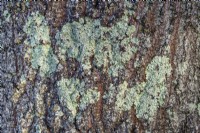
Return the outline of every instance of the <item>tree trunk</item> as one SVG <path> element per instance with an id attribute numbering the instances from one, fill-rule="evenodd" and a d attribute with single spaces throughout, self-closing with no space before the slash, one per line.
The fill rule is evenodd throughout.
<path id="1" fill-rule="evenodd" d="M 189 132 L 200 132 L 200 24 L 200 3 L 196 1 L 190 2 L 152 2 L 134 1 L 130 2 L 119 0 L 107 2 L 92 1 L 80 2 L 68 1 L 57 2 L 32 2 L 0 2 L 0 102 L 0 132 L 4 133 L 27 132 L 57 133 L 72 132 L 103 132 L 107 133 L 114 132 Z"/>

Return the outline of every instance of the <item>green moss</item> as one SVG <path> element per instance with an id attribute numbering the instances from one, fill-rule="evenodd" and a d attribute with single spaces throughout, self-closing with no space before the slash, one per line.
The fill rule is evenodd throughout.
<path id="1" fill-rule="evenodd" d="M 60 98 L 61 102 L 65 104 L 66 106 L 70 111 L 72 115 L 72 119 L 73 118 L 75 117 L 77 113 L 77 109 L 84 110 L 90 104 L 92 104 L 96 102 L 99 98 L 100 94 L 96 89 L 97 88 L 91 89 L 87 89 L 84 82 L 80 82 L 79 79 L 75 79 L 75 78 L 68 79 L 62 78 L 57 84 L 58 86 Z"/>
<path id="2" fill-rule="evenodd" d="M 67 23 L 62 28 L 61 32 L 56 35 L 57 43 L 59 47 L 60 53 L 60 57 L 65 61 L 66 55 L 69 57 L 75 58 L 81 63 L 84 70 L 90 70 L 91 66 L 95 64 L 98 68 L 103 66 L 105 72 L 108 66 L 109 68 L 108 73 L 112 76 L 118 76 L 118 71 L 124 68 L 124 64 L 131 59 L 132 55 L 136 52 L 137 48 L 133 45 L 136 43 L 136 39 L 131 35 L 135 30 L 134 26 L 128 24 L 128 17 L 129 13 L 125 13 L 125 14 L 116 24 L 109 28 L 101 26 L 100 21 L 98 20 L 93 20 L 89 18 L 85 18 L 85 20 L 81 19 L 79 22 Z M 94 62 L 91 61 L 91 57 L 94 57 Z"/>

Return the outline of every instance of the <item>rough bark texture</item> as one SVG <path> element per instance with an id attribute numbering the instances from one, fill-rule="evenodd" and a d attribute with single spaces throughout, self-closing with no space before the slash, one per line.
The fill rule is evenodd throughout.
<path id="1" fill-rule="evenodd" d="M 137 2 L 133 2 L 126 7 L 124 1 L 108 2 L 99 2 L 96 0 L 92 2 L 88 1 L 75 3 L 70 1 L 54 2 L 0 2 L 0 100 L 0 133 L 28 132 L 33 133 L 37 132 L 48 133 L 81 132 L 137 132 L 141 133 L 149 131 L 150 132 L 200 132 L 200 24 L 200 2 Z M 59 55 L 64 48 L 59 48 L 56 34 L 61 31 L 63 26 L 67 23 L 77 22 L 77 26 L 80 22 L 80 18 L 86 18 L 90 20 L 100 20 L 100 27 L 111 28 L 118 22 L 120 22 L 125 12 L 130 10 L 135 12 L 133 15 L 129 15 L 128 22 L 130 26 L 134 25 L 136 30 L 130 36 L 137 38 L 138 43 L 129 44 L 132 49 L 133 45 L 137 50 L 131 54 L 131 59 L 127 62 L 123 64 L 123 68 L 117 71 L 117 76 L 108 73 L 112 66 L 110 59 L 108 65 L 98 66 L 95 63 L 96 54 L 89 56 L 89 62 L 91 66 L 88 70 L 83 69 L 81 60 L 69 56 L 69 54 L 64 54 L 64 59 Z M 26 45 L 27 38 L 30 37 L 23 28 L 31 14 L 37 11 L 43 16 L 45 21 L 50 30 L 50 42 L 42 40 L 31 49 L 35 49 L 39 44 L 42 48 L 48 46 L 52 53 L 48 57 L 54 61 L 48 64 L 52 65 L 56 62 L 56 70 L 50 73 L 46 77 L 46 69 L 43 70 L 40 65 L 33 67 L 33 56 L 27 56 L 26 53 L 30 47 Z M 152 94 L 152 104 L 155 104 L 156 110 L 153 109 L 153 115 L 147 113 L 152 111 L 151 105 L 147 105 L 145 99 L 140 99 L 139 104 L 132 100 L 131 107 L 117 104 L 129 96 L 128 91 L 131 97 L 135 96 L 133 91 L 143 85 L 147 88 L 154 82 L 151 88 L 155 88 L 159 85 L 156 95 Z M 78 104 L 73 117 L 69 106 L 62 101 L 65 97 L 63 92 L 59 92 L 59 84 L 62 80 L 73 84 L 66 87 L 73 88 L 74 78 L 77 83 L 76 87 L 82 85 L 77 81 L 84 82 L 86 90 L 78 92 L 75 100 Z M 98 98 L 94 103 L 90 101 L 83 105 L 87 108 L 81 108 L 81 103 L 85 102 L 84 96 L 88 96 L 91 93 L 89 88 L 96 88 L 91 91 L 92 94 L 98 92 Z M 167 71 L 157 84 L 157 77 L 150 79 L 149 73 L 153 75 L 157 73 L 161 75 L 162 71 Z M 141 94 L 148 92 L 146 97 L 149 97 L 148 89 L 141 89 Z M 122 52 L 129 50 L 119 45 Z M 159 101 L 160 97 L 156 96 L 161 94 L 165 97 Z M 42 55 L 37 60 L 45 60 Z M 120 100 L 119 98 L 121 93 L 125 95 Z M 141 111 L 145 105 L 147 110 L 143 110 L 146 114 Z M 115 87 L 111 92 L 111 84 Z M 166 69 L 161 69 L 164 64 Z M 105 38 L 110 37 L 105 34 Z M 165 59 L 168 64 L 163 62 Z M 166 90 L 163 92 L 158 89 Z M 155 70 L 152 72 L 147 70 Z M 123 89 L 127 91 L 123 93 Z M 164 88 L 161 85 L 165 84 Z"/>

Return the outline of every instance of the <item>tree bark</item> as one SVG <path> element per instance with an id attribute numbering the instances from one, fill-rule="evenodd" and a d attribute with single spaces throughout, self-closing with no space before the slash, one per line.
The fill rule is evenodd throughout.
<path id="1" fill-rule="evenodd" d="M 33 1 L 29 2 L 0 2 L 0 102 L 0 132 L 4 133 L 27 132 L 57 133 L 72 132 L 137 132 L 141 133 L 146 132 L 200 132 L 200 28 L 200 2 L 195 1 L 189 2 L 176 2 L 172 1 L 158 2 L 142 2 L 144 1 L 131 2 L 130 7 L 124 5 L 125 1 L 118 1 L 102 2 L 95 0 L 96 1 L 72 2 L 74 1 L 48 2 L 44 1 L 36 2 Z M 91 20 L 100 20 L 100 27 L 111 28 L 119 22 L 125 13 L 125 11 L 134 11 L 134 14 L 129 16 L 129 25 L 134 25 L 136 30 L 130 35 L 138 39 L 138 43 L 133 45 L 137 48 L 136 52 L 132 54 L 131 59 L 123 65 L 123 69 L 118 71 L 118 76 L 109 75 L 108 71 L 110 66 L 104 67 L 99 67 L 94 63 L 95 55 L 90 56 L 91 69 L 89 69 L 90 73 L 82 68 L 82 62 L 66 54 L 64 61 L 58 56 L 61 52 L 57 43 L 57 33 L 60 32 L 65 24 L 74 22 L 81 23 L 80 18 L 88 18 Z M 120 85 L 127 82 L 127 90 L 142 83 L 150 84 L 147 70 L 156 57 L 163 59 L 162 57 L 166 57 L 169 59 L 170 73 L 165 75 L 162 83 L 166 85 L 167 90 L 164 95 L 163 103 L 158 105 L 156 110 L 151 120 L 145 117 L 140 117 L 136 104 L 132 104 L 131 109 L 120 111 L 116 111 L 117 97 L 120 92 Z M 58 59 L 56 70 L 45 77 L 40 75 L 42 65 L 35 70 L 30 59 L 25 58 L 27 50 L 26 42 L 28 35 L 23 29 L 31 13 L 37 11 L 43 16 L 50 30 L 50 42 L 48 42 L 52 50 L 52 54 Z M 83 96 L 79 91 L 78 105 L 76 115 L 71 121 L 71 113 L 69 107 L 62 103 L 61 96 L 58 88 L 58 83 L 62 78 L 67 79 L 77 79 L 89 86 L 95 86 L 99 95 L 98 100 L 93 103 L 87 105 L 86 109 L 80 110 L 79 105 Z M 113 92 L 109 90 L 111 84 L 117 86 Z M 108 93 L 113 95 L 113 99 L 104 97 Z M 162 73 L 158 69 L 151 73 Z M 43 42 L 40 42 L 42 46 L 49 45 Z"/>

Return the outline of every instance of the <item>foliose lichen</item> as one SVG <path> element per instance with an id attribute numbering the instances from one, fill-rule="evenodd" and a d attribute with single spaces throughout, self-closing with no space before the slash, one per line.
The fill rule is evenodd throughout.
<path id="1" fill-rule="evenodd" d="M 77 109 L 84 110 L 89 104 L 93 104 L 94 103 L 99 99 L 100 93 L 94 88 L 87 89 L 84 82 L 80 82 L 80 80 L 75 78 L 67 79 L 63 78 L 57 83 L 58 87 L 58 92 L 60 97 L 60 101 L 66 105 L 66 106 L 70 111 L 72 115 L 72 119 L 73 118 L 75 117 L 77 113 Z"/>
<path id="2" fill-rule="evenodd" d="M 197 106 L 197 108 L 199 116 L 200 116 L 200 102 Z"/>
<path id="3" fill-rule="evenodd" d="M 80 100 L 80 107 L 79 105 L 80 109 L 81 110 L 87 109 L 86 108 L 89 104 L 93 104 L 98 101 L 98 100 L 100 96 L 100 92 L 97 91 L 97 88 L 93 88 L 95 89 L 88 89 L 83 95 Z"/>
<path id="4" fill-rule="evenodd" d="M 79 22 L 67 23 L 63 26 L 61 32 L 56 35 L 57 40 L 58 39 L 57 43 L 60 49 L 62 59 L 65 59 L 65 56 L 68 55 L 68 57 L 76 58 L 81 64 L 82 62 L 82 67 L 85 69 L 89 69 L 91 68 L 90 57 L 94 54 L 95 44 L 95 34 L 96 30 L 95 27 L 98 26 L 98 23 L 92 21 L 91 19 L 87 18 L 85 20 L 86 22 L 82 19 L 81 18 Z"/>
<path id="5" fill-rule="evenodd" d="M 170 76 L 171 70 L 171 66 L 169 62 L 169 58 L 165 56 L 156 56 L 148 66 L 147 65 L 146 72 L 146 77 L 147 81 L 137 84 L 136 85 L 132 87 L 128 87 L 128 83 L 125 81 L 117 87 L 119 93 L 117 94 L 116 99 L 115 106 L 118 111 L 125 111 L 130 110 L 133 105 L 135 106 L 136 110 L 137 117 L 140 118 L 149 119 L 147 120 L 151 121 L 158 108 L 164 103 L 165 96 L 167 95 L 167 90 L 166 77 Z M 113 87 L 111 91 L 115 90 L 113 89 Z M 111 93 L 106 94 L 107 95 Z M 108 97 L 110 96 L 105 96 Z"/>
<path id="6" fill-rule="evenodd" d="M 146 70 L 146 77 L 147 81 L 146 83 L 139 101 L 138 104 L 135 104 L 136 108 L 136 112 L 138 117 L 141 118 L 143 118 L 151 120 L 158 108 L 159 107 L 164 103 L 165 96 L 167 95 L 167 88 L 166 77 L 169 77 L 171 72 L 171 66 L 169 62 L 169 58 L 168 58 L 165 56 L 156 56 L 147 67 Z"/>
<path id="7" fill-rule="evenodd" d="M 32 12 L 30 16 L 28 18 L 25 25 L 24 24 L 23 30 L 27 35 L 27 39 L 25 40 L 25 44 L 32 46 L 35 46 L 41 44 L 42 41 L 43 44 L 50 43 L 49 28 L 47 22 L 45 20 L 44 16 L 42 15 L 37 11 L 38 12 Z"/>
<path id="8" fill-rule="evenodd" d="M 142 90 L 143 89 L 145 84 L 143 83 L 138 85 L 133 88 L 128 88 L 128 86 L 127 88 L 128 84 L 125 80 L 124 83 L 119 85 L 118 87 L 119 91 L 119 93 L 117 95 L 116 105 L 116 109 L 120 111 L 125 111 L 130 110 L 133 105 L 133 104 L 137 105 L 139 101 L 140 95 L 141 97 L 140 90 Z"/>
<path id="9" fill-rule="evenodd" d="M 109 67 L 108 73 L 112 76 L 118 76 L 118 70 L 123 69 L 126 62 L 130 60 L 133 54 L 137 50 L 135 46 L 136 40 L 132 35 L 135 30 L 135 25 L 128 25 L 129 21 L 128 16 L 133 12 L 125 12 L 125 14 L 116 24 L 109 28 L 101 26 L 100 21 L 98 20 L 93 20 L 89 18 L 81 19 L 77 22 L 68 23 L 64 25 L 61 31 L 56 35 L 57 43 L 60 49 L 60 56 L 63 60 L 66 58 L 66 54 L 69 57 L 75 58 L 81 63 L 84 70 L 90 70 L 91 66 L 95 64 L 98 68 L 103 66 L 104 71 Z M 91 56 L 95 57 L 93 61 L 91 61 Z"/>
<path id="10" fill-rule="evenodd" d="M 24 42 L 27 48 L 27 50 L 25 56 L 31 58 L 31 62 L 32 68 L 37 69 L 39 69 L 40 73 L 40 74 L 42 77 L 46 76 L 50 76 L 50 74 L 54 72 L 58 63 L 57 57 L 53 54 L 53 51 L 50 44 L 51 43 L 49 33 L 49 28 L 46 21 L 45 20 L 44 16 L 43 16 L 38 12 L 33 12 L 28 18 L 24 27 L 23 28 L 24 32 L 27 34 L 27 38 Z"/>
<path id="11" fill-rule="evenodd" d="M 41 76 L 43 77 L 48 76 L 55 71 L 58 63 L 58 61 L 56 57 L 53 53 L 52 48 L 51 49 L 50 45 L 40 45 L 36 46 L 36 47 L 32 49 L 32 56 L 31 60 L 32 68 L 37 69 L 39 69 L 40 73 Z"/>

